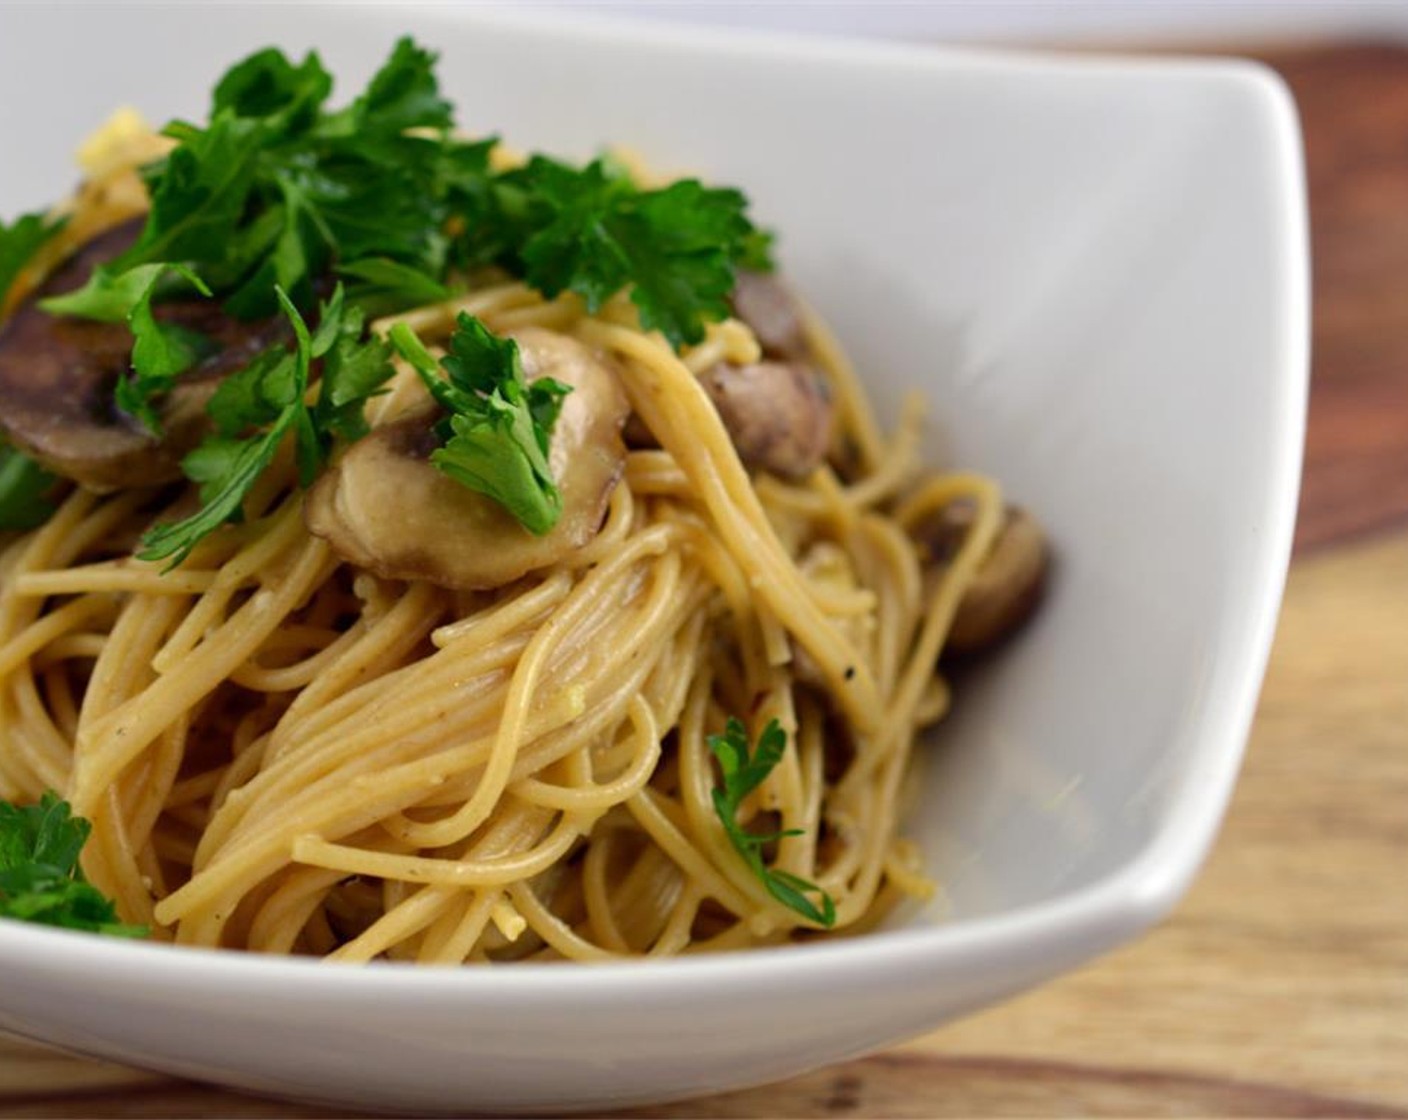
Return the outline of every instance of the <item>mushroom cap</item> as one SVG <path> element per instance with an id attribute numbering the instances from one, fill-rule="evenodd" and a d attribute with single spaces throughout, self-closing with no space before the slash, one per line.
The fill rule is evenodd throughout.
<path id="1" fill-rule="evenodd" d="M 699 375 L 700 382 L 713 401 L 745 466 L 793 479 L 805 478 L 824 460 L 830 448 L 834 414 L 828 385 L 813 365 L 813 356 L 798 301 L 786 283 L 777 275 L 740 270 L 729 298 L 734 315 L 753 331 L 765 360 L 747 365 L 721 363 Z M 631 415 L 626 428 L 626 442 L 633 447 L 657 447 L 659 443 L 637 415 Z"/>
<path id="2" fill-rule="evenodd" d="M 305 524 L 346 560 L 386 578 L 422 580 L 454 589 L 494 589 L 564 559 L 598 533 L 611 495 L 622 471 L 626 454 L 620 431 L 630 410 L 615 367 L 577 340 L 545 329 L 526 328 L 510 334 L 519 344 L 524 371 L 529 381 L 546 375 L 573 387 L 564 400 L 550 443 L 549 464 L 562 496 L 562 514 L 556 526 L 542 537 L 531 534 L 500 503 L 449 478 L 428 460 L 437 443 L 433 429 L 441 413 L 430 401 L 355 443 L 309 492 L 304 509 Z"/>
<path id="3" fill-rule="evenodd" d="M 1032 516 L 1018 506 L 1007 506 L 997 539 L 961 599 L 947 641 L 952 650 L 971 654 L 995 646 L 1017 630 L 1033 612 L 1043 593 L 1049 562 L 1049 548 L 1043 530 Z M 937 523 L 933 525 L 925 543 L 932 558 L 946 565 L 971 525 L 974 510 L 961 502 L 947 508 Z"/>
<path id="4" fill-rule="evenodd" d="M 156 484 L 179 479 L 181 457 L 200 441 L 208 425 L 203 409 L 221 379 L 290 332 L 281 318 L 249 323 L 230 319 L 213 300 L 176 301 L 157 306 L 158 319 L 193 329 L 214 341 L 216 352 L 182 377 L 161 404 L 162 436 L 159 440 L 114 405 L 113 394 L 118 379 L 130 368 L 132 337 L 126 325 L 51 315 L 38 307 L 38 301 L 82 287 L 95 267 L 116 257 L 134 242 L 143 221 L 137 218 L 96 236 L 72 256 L 0 327 L 0 435 L 52 471 L 98 491 Z"/>
<path id="5" fill-rule="evenodd" d="M 700 383 L 711 398 L 745 466 L 792 479 L 805 478 L 823 462 L 830 446 L 834 421 L 834 407 L 827 384 L 810 366 L 796 362 L 765 361 L 741 366 L 721 362 L 701 375 Z"/>
<path id="6" fill-rule="evenodd" d="M 800 311 L 795 298 L 783 280 L 774 275 L 743 270 L 737 274 L 731 302 L 735 315 L 751 328 L 766 356 L 775 358 L 805 360 L 811 356 Z"/>

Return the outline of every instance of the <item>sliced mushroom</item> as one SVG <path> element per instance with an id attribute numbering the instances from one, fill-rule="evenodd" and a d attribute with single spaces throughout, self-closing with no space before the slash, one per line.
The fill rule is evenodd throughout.
<path id="1" fill-rule="evenodd" d="M 719 364 L 699 377 L 716 406 L 745 465 L 792 479 L 807 477 L 826 457 L 831 440 L 833 412 L 828 386 L 811 365 L 812 355 L 797 302 L 784 281 L 773 275 L 740 270 L 730 297 L 733 314 L 752 329 L 766 360 L 749 365 Z M 632 448 L 657 448 L 658 442 L 637 415 L 631 415 L 624 435 Z"/>
<path id="2" fill-rule="evenodd" d="M 564 501 L 560 522 L 545 536 L 534 536 L 497 502 L 452 480 L 428 461 L 436 445 L 433 429 L 441 413 L 429 404 L 359 440 L 311 489 L 305 505 L 305 521 L 311 532 L 326 539 L 345 560 L 388 578 L 425 580 L 450 589 L 488 589 L 505 585 L 534 570 L 551 565 L 587 543 L 598 533 L 612 492 L 623 470 L 625 451 L 620 432 L 630 409 L 614 367 L 573 338 L 531 327 L 511 334 L 519 342 L 525 374 L 530 380 L 547 375 L 573 387 L 566 396 L 552 436 L 548 461 Z"/>
<path id="3" fill-rule="evenodd" d="M 699 381 L 713 401 L 742 461 L 749 467 L 792 479 L 804 478 L 824 461 L 831 441 L 834 409 L 828 386 L 811 367 L 798 363 L 766 361 L 744 366 L 721 363 L 702 374 Z"/>
<path id="4" fill-rule="evenodd" d="M 96 266 L 116 257 L 134 241 L 141 227 L 140 218 L 98 235 L 68 260 L 0 328 L 0 434 L 51 470 L 97 491 L 150 485 L 180 478 L 179 459 L 196 444 L 207 428 L 204 407 L 219 381 L 290 331 L 282 317 L 248 324 L 227 317 L 213 300 L 179 301 L 159 305 L 156 317 L 201 333 L 214 343 L 214 354 L 183 376 L 161 405 L 164 435 L 159 441 L 113 404 L 114 384 L 130 366 L 131 336 L 126 326 L 51 315 L 36 306 L 39 300 L 81 287 Z"/>
<path id="5" fill-rule="evenodd" d="M 834 411 L 828 386 L 811 364 L 812 355 L 798 304 L 785 282 L 774 275 L 745 271 L 738 274 L 731 301 L 735 315 L 753 330 L 766 360 L 745 367 L 722 363 L 705 373 L 700 380 L 713 401 L 745 465 L 792 479 L 805 478 L 825 460 L 831 441 Z"/>
<path id="6" fill-rule="evenodd" d="M 812 356 L 805 335 L 802 317 L 795 299 L 784 282 L 774 275 L 742 271 L 737 276 L 731 299 L 734 314 L 751 328 L 767 357 L 806 361 Z"/>
<path id="7" fill-rule="evenodd" d="M 1013 633 L 1029 617 L 1040 599 L 1049 562 L 1049 551 L 1045 536 L 1035 519 L 1019 507 L 1008 506 L 995 544 L 962 598 L 949 635 L 949 646 L 958 652 L 973 653 L 992 647 Z M 955 503 L 944 510 L 922 538 L 930 559 L 944 565 L 954 557 L 972 523 L 974 511 L 967 503 Z"/>

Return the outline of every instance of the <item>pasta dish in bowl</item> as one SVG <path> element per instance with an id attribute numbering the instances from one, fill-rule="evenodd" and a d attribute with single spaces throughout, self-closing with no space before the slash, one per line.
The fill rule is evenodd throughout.
<path id="1" fill-rule="evenodd" d="M 202 9 L 93 14 L 93 40 L 126 44 L 121 78 L 74 46 L 99 99 L 11 129 L 27 158 L 0 181 L 5 278 L 0 377 L 5 536 L 0 574 L 0 816 L 5 866 L 0 1027 L 109 1057 L 267 1092 L 408 1110 L 600 1107 L 745 1085 L 873 1048 L 1053 975 L 1130 936 L 1173 902 L 1205 849 L 1230 783 L 1273 612 L 1288 506 L 1296 263 L 1284 104 L 1260 75 L 1237 68 L 1022 60 L 531 26 L 508 17 L 419 13 L 412 44 L 394 13 Z M 122 115 L 81 151 L 85 182 L 66 204 L 35 175 L 90 124 L 130 98 L 165 131 Z M 52 61 L 43 17 L 0 45 L 5 89 Z M 1184 171 L 1177 197 L 1154 192 L 1169 159 Z"/>
<path id="2" fill-rule="evenodd" d="M 34 246 L 14 278 L 0 340 L 0 405 L 17 538 L 3 553 L 3 793 L 31 805 L 53 790 L 91 832 L 78 875 L 116 903 L 116 921 L 186 945 L 428 962 L 607 957 L 754 946 L 872 926 L 899 896 L 932 889 L 898 826 L 898 802 L 916 734 L 949 707 L 941 652 L 988 647 L 1018 625 L 1035 601 L 1045 564 L 1043 536 L 1026 514 L 1006 511 L 994 480 L 920 468 L 916 401 L 895 437 L 885 435 L 838 344 L 771 271 L 768 235 L 749 222 L 742 194 L 687 178 L 661 185 L 617 157 L 580 167 L 457 136 L 429 53 L 406 38 L 348 108 L 328 108 L 329 77 L 314 53 L 297 64 L 272 48 L 236 64 L 218 81 L 208 122 L 151 132 L 124 116 L 86 144 L 93 173 L 67 208 L 13 224 Z M 31 903 L 35 919 L 65 924 L 69 908 Z"/>

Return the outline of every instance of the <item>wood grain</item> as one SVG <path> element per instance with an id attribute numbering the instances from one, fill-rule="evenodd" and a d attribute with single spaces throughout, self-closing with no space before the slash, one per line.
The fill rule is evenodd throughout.
<path id="1" fill-rule="evenodd" d="M 1297 545 L 1318 546 L 1365 530 L 1408 524 L 1408 50 L 1387 44 L 1364 45 L 1261 55 L 1282 74 L 1296 97 L 1302 119 L 1311 220 L 1314 321 L 1311 398 Z"/>
<path id="2" fill-rule="evenodd" d="M 652 1110 L 651 1115 L 712 1117 L 1125 1116 L 1408 1117 L 1408 50 L 1374 44 L 1265 54 L 1286 77 L 1299 101 L 1306 134 L 1316 293 L 1314 368 L 1298 551 L 1241 784 L 1214 854 L 1192 893 L 1169 922 L 1141 941 L 1055 984 L 896 1050 L 773 1086 Z M 0 1043 L 0 1117 L 324 1116 L 318 1111 L 199 1087 Z"/>

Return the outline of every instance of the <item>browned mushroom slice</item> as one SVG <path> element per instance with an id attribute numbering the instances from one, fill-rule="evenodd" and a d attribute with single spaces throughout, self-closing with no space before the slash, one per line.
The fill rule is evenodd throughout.
<path id="1" fill-rule="evenodd" d="M 1033 518 L 1019 507 L 1009 506 L 994 545 L 962 598 L 949 635 L 949 647 L 960 652 L 977 652 L 998 644 L 1022 625 L 1035 609 L 1043 590 L 1050 554 L 1043 531 Z M 944 565 L 953 557 L 972 523 L 973 509 L 965 503 L 955 503 L 944 510 L 921 536 L 932 560 Z"/>
<path id="2" fill-rule="evenodd" d="M 213 355 L 184 375 L 162 404 L 163 437 L 158 440 L 114 405 L 113 392 L 117 380 L 129 368 L 132 339 L 126 325 L 55 316 L 38 308 L 37 301 L 81 287 L 96 266 L 116 257 L 133 242 L 141 227 L 140 218 L 97 236 L 72 257 L 0 327 L 0 434 L 52 471 L 98 491 L 150 485 L 180 478 L 180 457 L 198 443 L 208 424 L 203 409 L 219 380 L 274 342 L 288 337 L 289 328 L 281 318 L 251 324 L 228 318 L 213 301 L 172 302 L 156 308 L 157 318 L 181 324 L 210 338 L 215 348 Z"/>
<path id="3" fill-rule="evenodd" d="M 828 386 L 808 365 L 766 361 L 744 366 L 721 363 L 702 374 L 699 381 L 713 401 L 742 461 L 749 467 L 792 479 L 805 478 L 824 461 L 831 441 L 834 409 Z"/>
<path id="4" fill-rule="evenodd" d="M 425 580 L 450 589 L 486 589 L 506 585 L 527 573 L 558 562 L 596 536 L 626 457 L 620 431 L 630 409 L 615 369 L 581 343 L 554 332 L 533 328 L 515 332 L 527 378 L 550 376 L 570 386 L 552 435 L 548 462 L 563 499 L 562 518 L 548 534 L 534 536 L 497 502 L 454 481 L 429 463 L 436 441 L 432 430 L 441 413 L 430 405 L 360 439 L 312 488 L 305 503 L 305 521 L 311 532 L 326 539 L 345 560 L 388 578 Z"/>
<path id="5" fill-rule="evenodd" d="M 784 282 L 774 275 L 742 271 L 737 276 L 731 302 L 735 315 L 751 328 L 766 356 L 776 358 L 802 360 L 810 358 L 810 349 L 805 336 L 802 317 L 794 298 Z"/>
<path id="6" fill-rule="evenodd" d="M 733 314 L 753 330 L 766 361 L 744 367 L 722 364 L 699 378 L 716 404 L 746 465 L 788 477 L 805 477 L 827 454 L 831 430 L 831 406 L 825 383 L 810 366 L 811 353 L 798 304 L 786 284 L 774 275 L 740 270 L 730 297 Z M 658 441 L 637 415 L 630 416 L 625 432 L 626 443 L 633 448 L 658 448 Z M 779 413 L 778 408 L 795 410 L 791 417 Z"/>

